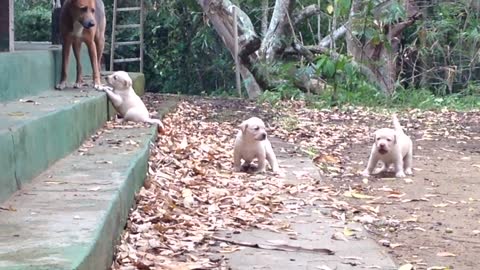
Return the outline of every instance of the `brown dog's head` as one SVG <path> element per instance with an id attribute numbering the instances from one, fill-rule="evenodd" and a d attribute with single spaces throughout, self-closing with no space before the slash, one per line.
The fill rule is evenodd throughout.
<path id="1" fill-rule="evenodd" d="M 73 16 L 84 28 L 89 29 L 95 26 L 96 25 L 95 16 L 95 9 L 96 5 L 95 0 L 72 0 L 71 5 L 72 3 L 72 9 L 71 11 Z"/>
<path id="2" fill-rule="evenodd" d="M 245 138 L 250 140 L 261 141 L 265 140 L 267 137 L 267 135 L 264 122 L 260 119 L 256 117 L 252 117 L 242 122 L 239 126 Z"/>
<path id="3" fill-rule="evenodd" d="M 392 129 L 387 128 L 383 128 L 378 130 L 374 133 L 375 137 L 375 143 L 377 150 L 380 154 L 386 154 L 391 151 L 391 150 L 394 146 L 396 143 L 396 138 L 395 131 Z"/>

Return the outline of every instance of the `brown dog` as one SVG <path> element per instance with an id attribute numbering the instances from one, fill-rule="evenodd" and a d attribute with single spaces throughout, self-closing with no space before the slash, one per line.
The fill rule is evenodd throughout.
<path id="1" fill-rule="evenodd" d="M 72 46 L 76 62 L 77 75 L 74 87 L 78 88 L 83 85 L 82 70 L 80 59 L 81 43 L 85 42 L 87 46 L 93 72 L 93 78 L 94 86 L 97 90 L 101 87 L 100 76 L 100 66 L 102 54 L 104 49 L 105 37 L 104 38 L 106 24 L 105 11 L 102 0 L 65 0 L 61 7 L 60 22 L 60 32 L 63 40 L 61 82 L 55 87 L 60 90 L 66 88 L 67 76 L 67 71 L 69 63 L 70 50 Z"/>

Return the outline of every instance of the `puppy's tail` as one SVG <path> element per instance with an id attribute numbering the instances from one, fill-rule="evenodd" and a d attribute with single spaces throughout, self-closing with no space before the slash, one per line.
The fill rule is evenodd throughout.
<path id="1" fill-rule="evenodd" d="M 396 114 L 393 114 L 392 116 L 392 120 L 394 128 L 394 129 L 396 132 L 400 132 L 403 133 L 403 130 L 401 125 L 400 124 Z"/>
<path id="2" fill-rule="evenodd" d="M 157 129 L 160 134 L 164 134 L 165 128 L 161 120 L 152 118 L 149 118 L 146 122 L 153 124 L 157 124 Z"/>

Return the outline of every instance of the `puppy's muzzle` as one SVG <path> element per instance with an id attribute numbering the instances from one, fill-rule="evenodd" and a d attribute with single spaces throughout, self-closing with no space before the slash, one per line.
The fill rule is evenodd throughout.
<path id="1" fill-rule="evenodd" d="M 378 151 L 380 154 L 384 154 L 388 153 L 388 150 L 386 149 L 386 145 L 382 143 L 378 145 Z"/>
<path id="2" fill-rule="evenodd" d="M 267 138 L 267 134 L 265 133 L 260 134 L 257 138 L 257 140 L 262 141 L 266 139 Z"/>
<path id="3" fill-rule="evenodd" d="M 82 24 L 84 28 L 89 29 L 93 27 L 94 25 L 95 27 L 95 21 L 93 20 L 84 20 L 86 21 L 82 21 L 81 24 Z"/>

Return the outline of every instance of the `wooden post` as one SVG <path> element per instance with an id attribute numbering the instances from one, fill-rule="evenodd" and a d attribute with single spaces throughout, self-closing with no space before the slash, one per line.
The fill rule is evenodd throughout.
<path id="1" fill-rule="evenodd" d="M 14 4 L 13 0 L 0 0 L 0 51 L 10 51 L 10 52 L 14 51 L 14 23 L 13 12 Z"/>
<path id="2" fill-rule="evenodd" d="M 60 20 L 61 6 L 63 1 L 58 0 L 54 0 L 54 2 L 52 14 L 52 23 L 51 36 L 51 40 L 52 44 L 61 44 L 62 42 L 59 25 L 60 27 Z"/>
<path id="3" fill-rule="evenodd" d="M 238 56 L 239 50 L 238 37 L 237 16 L 237 9 L 235 5 L 233 8 L 233 18 L 234 38 L 234 57 L 236 69 L 236 86 L 238 93 L 239 97 L 242 97 L 241 89 L 240 68 L 239 58 Z"/>
<path id="4" fill-rule="evenodd" d="M 116 27 L 117 11 L 117 0 L 114 0 L 113 3 L 112 22 L 111 42 L 110 45 L 110 62 L 109 69 L 110 71 L 114 71 L 114 61 L 115 57 L 114 53 L 115 53 Z"/>

